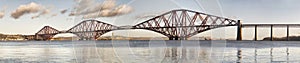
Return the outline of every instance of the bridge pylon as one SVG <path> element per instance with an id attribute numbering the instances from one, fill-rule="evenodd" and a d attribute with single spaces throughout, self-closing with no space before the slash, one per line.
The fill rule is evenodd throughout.
<path id="1" fill-rule="evenodd" d="M 237 23 L 237 36 L 236 40 L 242 40 L 242 24 L 240 20 L 238 20 Z"/>

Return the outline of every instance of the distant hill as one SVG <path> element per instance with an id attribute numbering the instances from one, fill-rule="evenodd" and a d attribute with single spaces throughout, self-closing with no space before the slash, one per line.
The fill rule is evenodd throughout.
<path id="1" fill-rule="evenodd" d="M 5 34 L 1 34 L 0 32 L 0 41 L 13 40 L 23 40 L 24 38 L 21 34 L 11 35 Z"/>

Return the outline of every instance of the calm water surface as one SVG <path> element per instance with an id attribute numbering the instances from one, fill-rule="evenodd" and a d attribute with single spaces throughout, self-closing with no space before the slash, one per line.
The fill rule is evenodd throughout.
<path id="1" fill-rule="evenodd" d="M 275 63 L 287 62 L 296 63 L 300 61 L 300 42 L 294 41 L 276 41 L 272 42 L 268 41 L 157 41 L 152 41 L 39 41 L 17 42 L 0 42 L 0 63 L 239 63 L 264 63 L 277 62 Z"/>

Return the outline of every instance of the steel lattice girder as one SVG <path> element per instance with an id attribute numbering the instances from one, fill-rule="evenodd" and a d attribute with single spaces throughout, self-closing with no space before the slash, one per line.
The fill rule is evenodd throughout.
<path id="1" fill-rule="evenodd" d="M 46 26 L 44 27 L 36 33 L 36 36 L 38 36 L 42 38 L 42 40 L 49 40 L 55 35 L 61 32 L 59 31 L 58 30 L 53 28 L 49 26 Z"/>
<path id="2" fill-rule="evenodd" d="M 49 26 L 46 26 L 44 27 L 39 31 L 35 34 L 41 35 L 46 34 L 56 34 L 61 32 L 59 31 L 58 30 L 53 28 Z"/>
<path id="3" fill-rule="evenodd" d="M 228 26 L 234 26 L 238 25 L 237 21 L 231 19 L 225 18 L 199 12 L 188 10 L 182 9 L 178 9 L 180 10 L 173 10 L 145 21 L 136 25 L 132 26 L 132 29 L 143 29 L 150 30 L 155 32 L 160 33 L 168 37 L 176 37 L 187 38 L 197 34 L 211 29 Z M 60 33 L 72 33 L 82 38 L 97 38 L 106 33 L 110 31 L 122 29 L 122 28 L 106 23 L 100 21 L 94 20 L 86 20 L 63 32 L 61 32 L 49 26 L 46 26 L 36 33 L 36 35 L 41 35 L 39 36 L 48 35 L 43 37 L 46 38 L 50 38 L 54 36 L 47 36 L 50 35 L 54 35 Z"/>
<path id="4" fill-rule="evenodd" d="M 212 29 L 220 27 L 229 26 L 235 26 L 237 25 L 237 21 L 230 19 L 207 14 L 189 10 L 180 9 L 178 10 L 174 10 L 163 14 L 148 20 L 133 26 L 134 29 L 145 29 L 154 31 L 162 34 L 168 37 L 182 37 L 187 38 L 202 32 Z"/>
<path id="5" fill-rule="evenodd" d="M 65 32 L 72 33 L 73 33 L 81 38 L 97 38 L 104 34 L 104 33 L 114 30 L 118 29 L 118 27 L 113 25 L 102 22 L 95 20 L 86 20 L 82 22 L 73 27 L 67 31 Z"/>

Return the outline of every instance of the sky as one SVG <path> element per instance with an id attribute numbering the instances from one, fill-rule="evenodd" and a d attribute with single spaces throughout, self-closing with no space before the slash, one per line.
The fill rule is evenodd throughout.
<path id="1" fill-rule="evenodd" d="M 188 9 L 206 13 L 219 16 L 242 20 L 242 23 L 253 23 L 266 24 L 276 23 L 280 24 L 284 23 L 287 24 L 291 24 L 300 23 L 300 19 L 298 18 L 300 15 L 300 7 L 299 0 L 115 0 L 115 7 L 122 7 L 122 10 L 127 10 L 125 11 L 116 12 L 111 15 L 93 16 L 93 13 L 89 13 L 87 16 L 87 11 L 77 10 L 86 7 L 92 9 L 97 6 L 98 3 L 103 4 L 104 0 L 88 0 L 93 1 L 92 4 L 85 4 L 88 6 L 84 6 L 84 4 L 80 4 L 79 0 L 0 0 L 0 11 L 4 13 L 2 18 L 0 20 L 0 33 L 9 34 L 24 34 L 29 35 L 34 34 L 44 26 L 50 26 L 55 28 L 59 30 L 67 30 L 82 21 L 88 19 L 96 19 L 108 23 L 115 25 L 121 26 L 128 25 L 133 25 L 137 23 L 145 21 L 147 19 L 137 19 L 137 17 L 148 15 L 158 15 L 171 10 L 176 9 Z M 206 35 L 215 34 L 212 36 L 231 36 L 228 38 L 234 38 L 235 30 L 235 27 L 229 27 L 225 28 L 215 29 L 218 30 L 224 30 L 227 32 L 205 32 L 198 35 Z M 25 5 L 29 5 L 32 4 L 32 6 L 41 7 L 41 9 L 35 10 L 26 10 L 29 12 L 24 11 L 25 13 L 20 16 L 12 16 L 17 9 L 21 9 L 20 7 Z M 158 36 L 163 36 L 154 32 L 142 30 L 138 33 L 134 30 L 121 30 L 119 31 L 113 31 L 122 34 L 125 32 L 129 35 L 138 35 L 142 36 L 145 34 L 141 32 L 152 33 L 149 35 Z M 276 34 L 279 36 L 282 36 L 286 34 Z M 60 12 L 66 10 L 65 14 Z M 70 16 L 70 14 L 74 14 L 74 16 Z M 14 14 L 19 15 L 17 12 Z M 93 17 L 91 18 L 85 18 L 87 17 Z M 229 33 L 233 31 L 234 33 Z M 267 36 L 266 34 L 262 36 Z M 1 17 L 1 12 L 0 16 Z"/>

